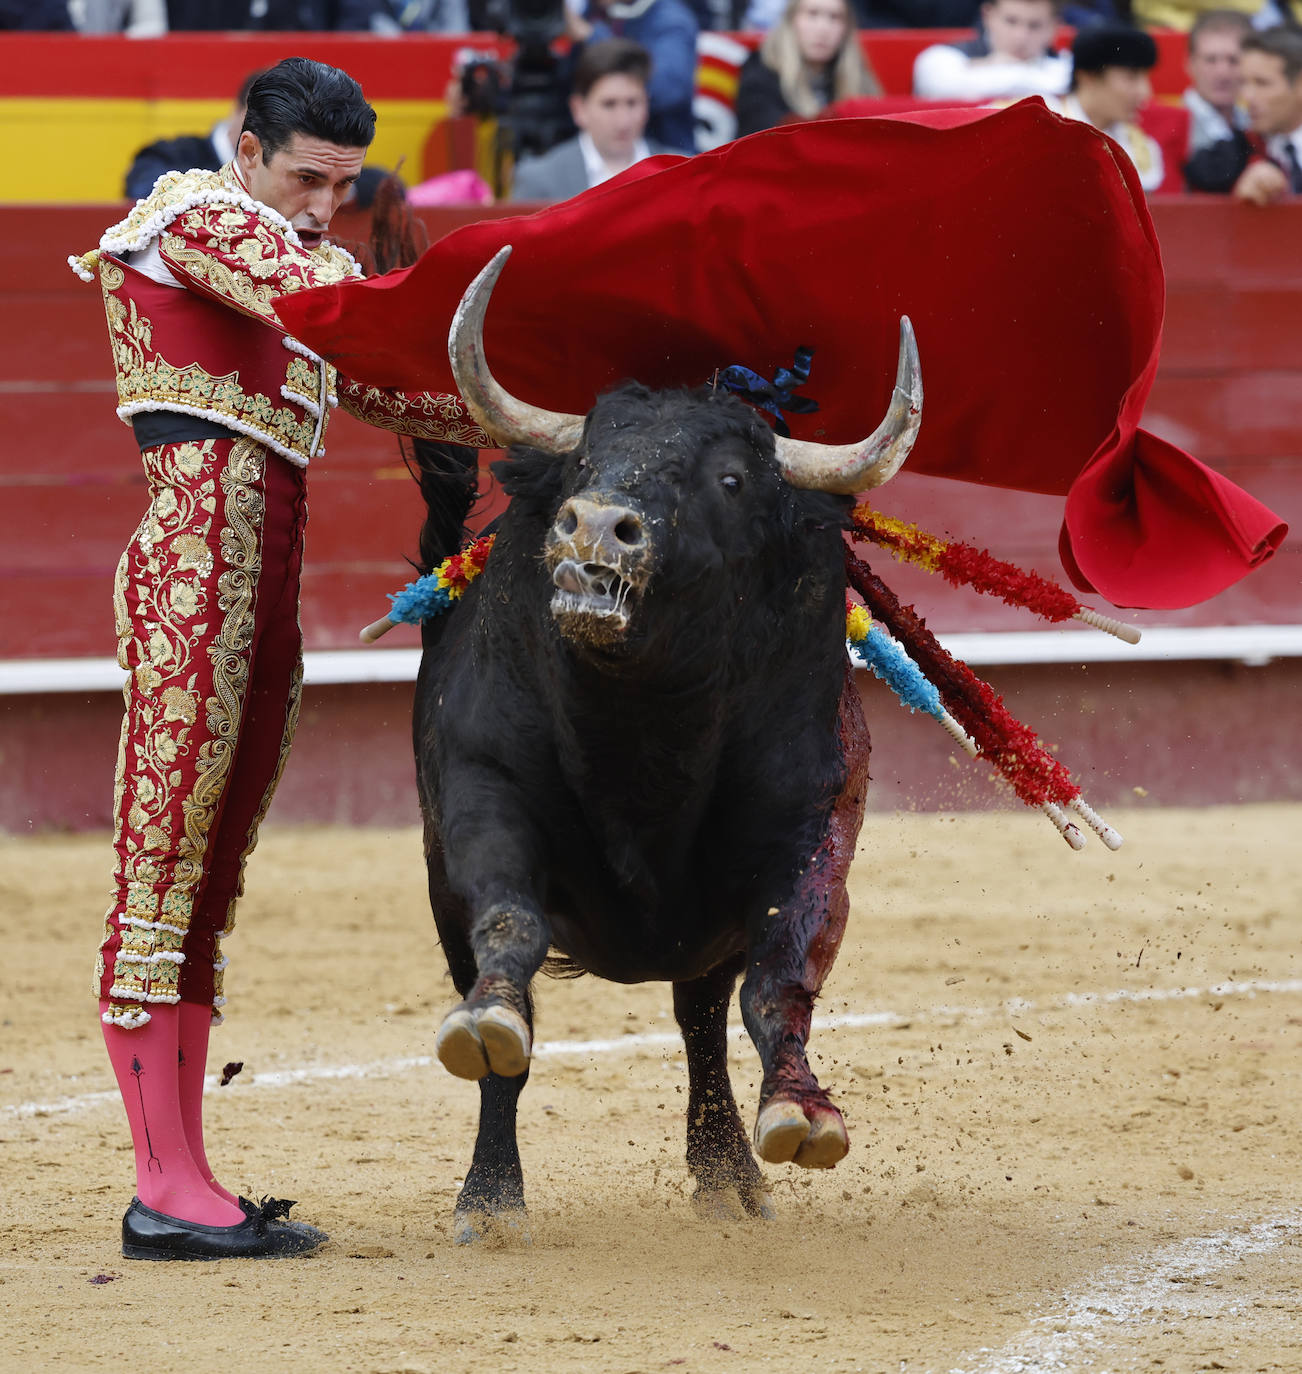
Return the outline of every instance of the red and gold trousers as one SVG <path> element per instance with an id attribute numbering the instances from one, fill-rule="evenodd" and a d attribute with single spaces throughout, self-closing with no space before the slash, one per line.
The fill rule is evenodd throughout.
<path id="1" fill-rule="evenodd" d="M 217 1009 L 223 1004 L 221 938 L 230 932 L 247 860 L 281 774 L 298 718 L 303 672 L 298 607 L 306 508 L 304 472 L 249 438 L 166 443 L 142 453 L 152 501 L 117 569 L 114 597 L 119 663 L 129 671 L 115 785 L 116 891 L 97 965 L 99 994 L 111 1004 L 103 1019 L 128 1028 L 149 1021 L 149 1003 L 199 1003 Z"/>

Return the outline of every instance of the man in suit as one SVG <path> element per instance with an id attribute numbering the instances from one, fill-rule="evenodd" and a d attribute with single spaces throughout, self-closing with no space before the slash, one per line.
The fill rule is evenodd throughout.
<path id="1" fill-rule="evenodd" d="M 1196 153 L 1216 142 L 1231 139 L 1235 131 L 1247 128 L 1247 112 L 1239 102 L 1241 51 L 1243 41 L 1252 31 L 1251 19 L 1245 14 L 1234 10 L 1204 10 L 1189 32 L 1186 68 L 1191 83 L 1181 98 L 1190 113 L 1190 154 Z"/>
<path id="2" fill-rule="evenodd" d="M 1248 131 L 1235 129 L 1230 137 L 1212 143 L 1194 153 L 1184 169 L 1190 189 L 1231 194 L 1254 205 L 1269 205 L 1290 195 L 1302 194 L 1302 33 L 1284 26 L 1250 34 L 1242 43 L 1240 66 L 1240 97 L 1251 121 Z"/>
<path id="3" fill-rule="evenodd" d="M 515 169 L 511 199 L 517 201 L 561 201 L 611 178 L 646 157 L 675 151 L 646 139 L 650 55 L 633 40 L 618 38 L 587 43 L 576 63 L 569 110 L 580 133 L 538 157 L 524 159 Z"/>

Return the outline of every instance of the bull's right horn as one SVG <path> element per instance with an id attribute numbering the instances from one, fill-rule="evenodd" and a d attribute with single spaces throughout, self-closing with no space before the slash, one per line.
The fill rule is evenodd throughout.
<path id="1" fill-rule="evenodd" d="M 449 358 L 458 389 L 476 421 L 493 440 L 504 447 L 520 443 L 556 455 L 574 450 L 581 438 L 585 417 L 548 411 L 521 401 L 510 395 L 492 376 L 484 356 L 483 325 L 492 290 L 513 248 L 508 245 L 498 252 L 467 289 L 455 313 L 449 336 Z"/>
<path id="2" fill-rule="evenodd" d="M 833 445 L 777 437 L 776 455 L 786 480 L 796 487 L 850 495 L 882 484 L 896 473 L 910 453 L 921 423 L 923 392 L 916 341 L 909 317 L 902 316 L 896 381 L 887 414 L 876 430 L 866 440 L 846 445 Z"/>

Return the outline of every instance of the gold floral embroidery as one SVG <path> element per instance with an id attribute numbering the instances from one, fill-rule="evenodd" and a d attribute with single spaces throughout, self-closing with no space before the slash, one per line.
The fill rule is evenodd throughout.
<path id="1" fill-rule="evenodd" d="M 473 447 L 493 447 L 492 442 L 470 416 L 461 398 L 455 395 L 430 392 L 403 392 L 384 389 L 340 378 L 338 384 L 338 403 L 348 412 L 366 423 L 395 432 L 423 438 L 463 444 Z"/>
<path id="2" fill-rule="evenodd" d="M 226 786 L 247 687 L 264 501 L 260 489 L 266 451 L 252 439 L 234 442 L 219 473 L 215 440 L 164 446 L 142 454 L 155 496 L 121 565 L 114 599 L 120 634 L 119 661 L 135 668 L 136 697 L 126 694 L 135 729 L 124 728 L 115 791 L 121 883 L 126 889 L 121 948 L 115 962 L 111 997 L 137 1011 L 144 1003 L 177 1000 L 182 942 L 192 914 L 213 818 Z M 213 673 L 212 695 L 201 702 L 196 654 L 204 650 L 212 614 L 223 616 L 217 634 L 205 648 Z M 213 533 L 220 541 L 225 568 L 211 588 Z M 202 709 L 209 736 L 196 750 L 192 735 Z M 193 758 L 194 779 L 188 783 L 179 762 Z M 128 779 L 133 790 L 124 821 L 121 815 Z M 128 589 L 137 601 L 134 616 L 128 613 Z"/>
<path id="3" fill-rule="evenodd" d="M 258 216 L 243 211 L 202 206 L 178 216 L 169 230 L 163 234 L 160 246 L 163 257 L 226 301 L 251 314 L 279 324 L 272 302 L 276 296 L 308 287 L 337 284 L 352 275 L 351 265 L 339 251 L 326 247 L 313 253 L 295 246 Z"/>
<path id="4" fill-rule="evenodd" d="M 236 271 L 206 249 L 189 245 L 179 234 L 167 233 L 162 236 L 161 250 L 166 260 L 180 267 L 196 280 L 230 303 L 251 314 L 257 315 L 273 323 L 279 323 L 271 301 L 281 292 L 267 285 L 257 285 L 243 272 Z"/>
<path id="5" fill-rule="evenodd" d="M 238 426 L 254 429 L 274 446 L 308 458 L 312 455 L 317 421 L 297 408 L 276 402 L 261 393 L 245 393 L 237 371 L 215 377 L 197 362 L 177 366 L 152 352 L 152 322 L 138 311 L 135 301 L 124 301 L 112 293 L 124 284 L 119 268 L 116 285 L 110 289 L 108 277 L 102 269 L 105 306 L 116 371 L 119 406 L 173 409 L 231 419 Z M 178 460 L 182 474 L 193 478 L 195 455 L 192 445 L 188 454 Z M 316 371 L 302 358 L 292 354 L 294 362 L 303 362 L 314 380 L 303 394 L 316 397 Z"/>
<path id="6" fill-rule="evenodd" d="M 267 813 L 282 776 L 299 720 L 302 696 L 303 666 L 301 651 L 291 679 L 285 722 L 275 771 L 269 781 L 247 834 L 245 847 L 240 856 L 238 874 L 235 889 L 228 907 L 221 935 L 228 935 L 233 931 L 236 905 L 244 893 L 246 864 L 256 845 L 261 824 Z"/>

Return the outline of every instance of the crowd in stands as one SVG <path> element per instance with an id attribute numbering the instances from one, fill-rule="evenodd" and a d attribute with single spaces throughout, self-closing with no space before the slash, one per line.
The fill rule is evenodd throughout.
<path id="1" fill-rule="evenodd" d="M 563 31 L 572 48 L 559 67 L 571 123 L 551 147 L 517 161 L 512 198 L 530 201 L 558 200 L 576 194 L 659 152 L 695 153 L 702 146 L 692 112 L 700 33 L 728 26 L 757 34 L 758 43 L 740 65 L 734 114 L 738 136 L 822 114 L 882 93 L 859 39 L 860 28 L 965 27 L 966 38 L 946 37 L 920 51 L 913 68 L 913 95 L 918 101 L 996 105 L 1037 94 L 1064 117 L 1086 121 L 1115 139 L 1129 154 L 1145 190 L 1181 188 L 1236 196 L 1259 206 L 1302 193 L 1302 0 L 565 0 Z M 454 32 L 501 22 L 503 0 L 0 0 L 0 28 L 64 28 L 143 35 L 193 29 L 358 30 L 377 33 Z M 220 166 L 237 136 L 242 106 L 239 99 L 209 135 L 163 141 L 142 150 L 126 177 L 127 194 L 144 195 L 160 172 L 174 166 Z M 1173 27 L 1187 33 L 1189 85 L 1181 99 L 1178 147 L 1155 136 L 1150 74 L 1159 54 L 1147 27 Z M 1063 25 L 1076 31 L 1065 47 Z"/>

